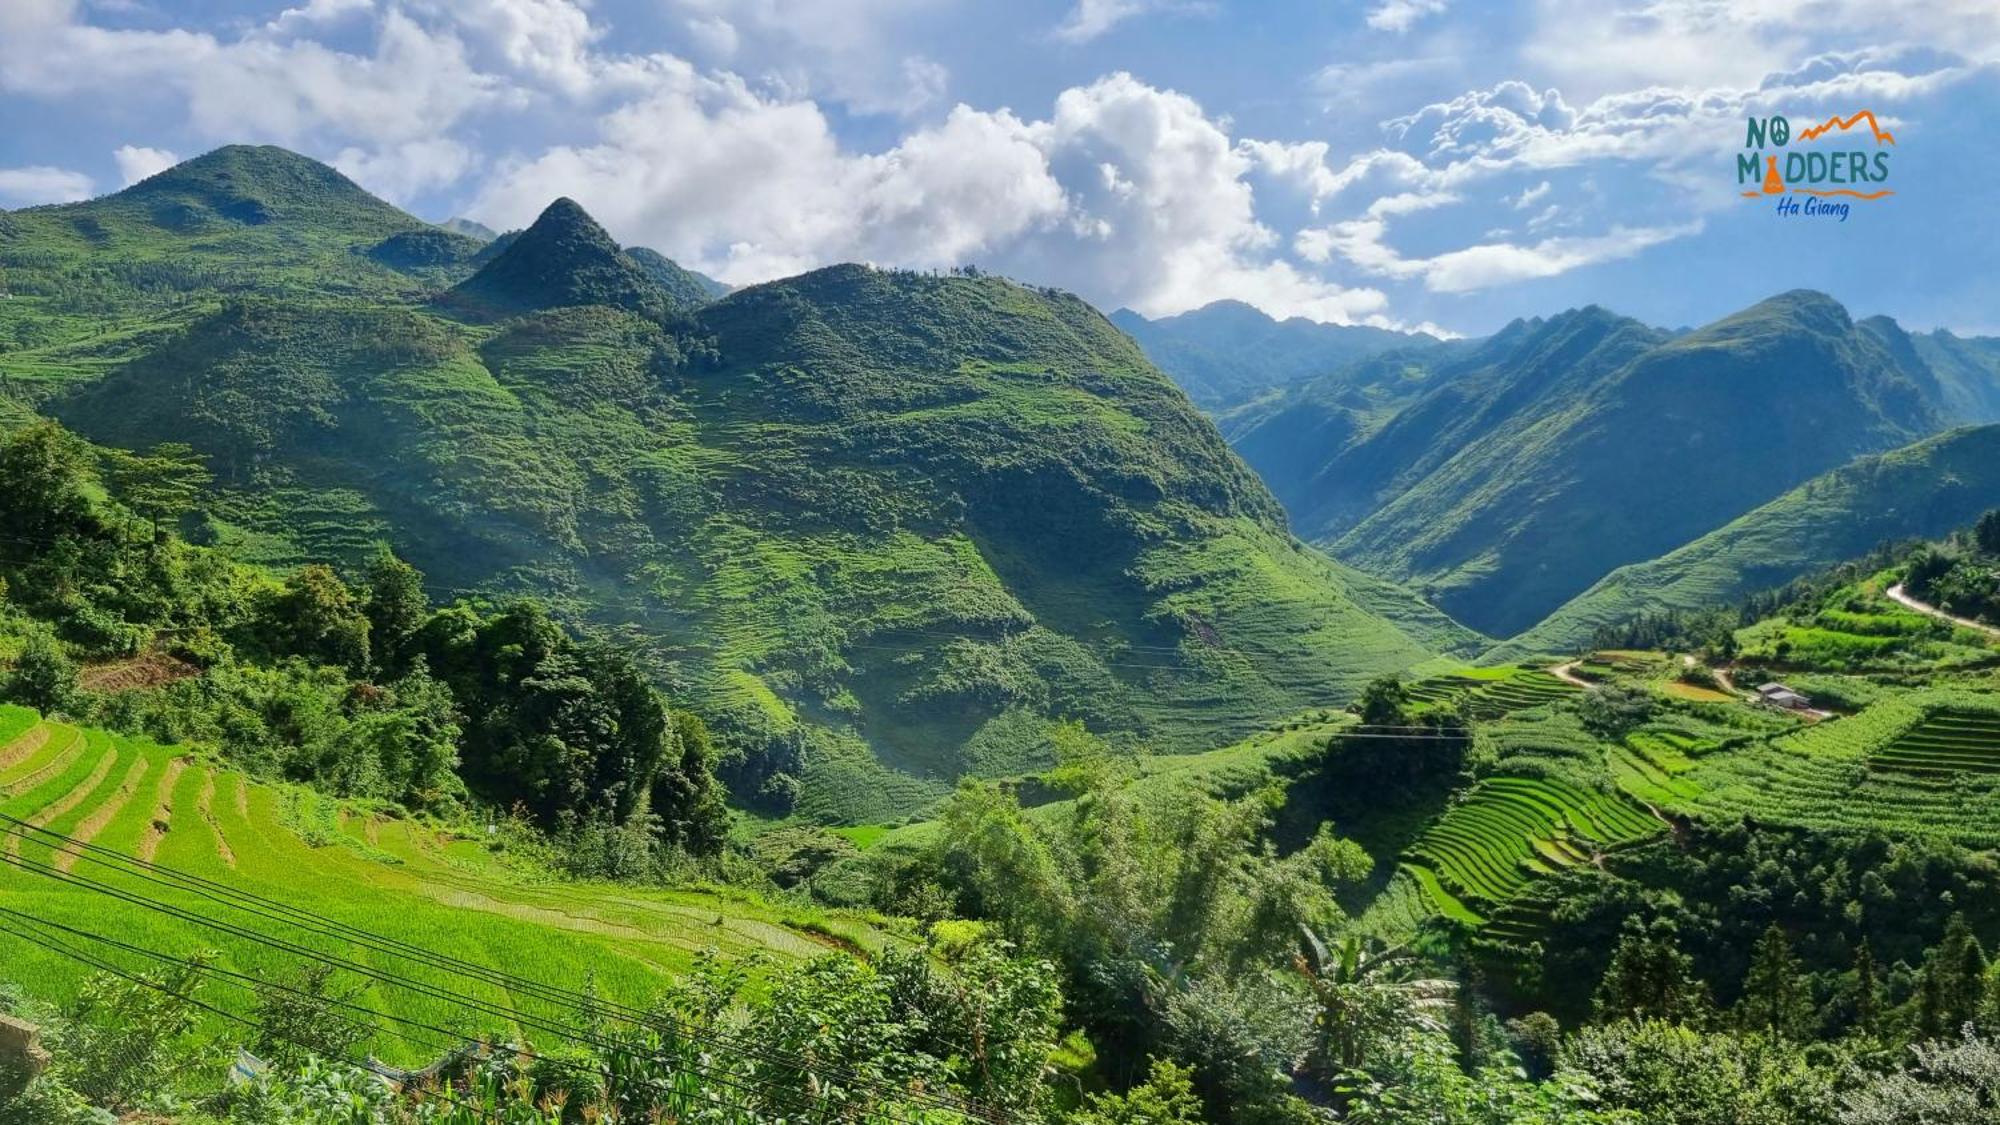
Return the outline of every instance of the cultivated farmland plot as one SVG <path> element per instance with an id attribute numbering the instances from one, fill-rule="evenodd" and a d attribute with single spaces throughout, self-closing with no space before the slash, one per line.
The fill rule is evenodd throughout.
<path id="1" fill-rule="evenodd" d="M 349 926 L 523 977 L 580 989 L 586 980 L 612 1001 L 643 1005 L 703 951 L 789 963 L 842 948 L 879 949 L 892 938 L 857 918 L 831 914 L 790 923 L 778 909 L 708 893 L 552 882 L 532 886 L 499 865 L 481 843 L 449 837 L 417 822 L 352 815 L 317 794 L 263 785 L 147 741 L 42 721 L 20 708 L 0 707 L 0 812 L 75 842 L 9 824 L 0 871 L 0 903 L 50 922 L 180 956 L 210 950 L 222 970 L 284 978 L 316 954 L 359 963 L 390 979 L 371 981 L 353 970 L 338 976 L 350 987 L 367 986 L 356 1002 L 380 1013 L 462 1035 L 517 1033 L 505 1016 L 470 1014 L 459 1000 L 567 1019 L 575 1016 L 501 986 L 352 943 L 336 927 Z M 37 995 L 60 1001 L 72 995 L 88 969 L 46 948 L 0 933 L 0 960 L 11 979 L 35 982 Z M 124 861 L 128 856 L 316 914 L 325 922 L 302 924 L 282 911 L 256 914 Z M 369 1048 L 391 1061 L 426 1061 L 442 1046 L 430 1035 L 370 1042 Z M 204 999 L 238 1013 L 249 1010 L 249 989 L 219 981 Z M 257 939 L 279 939 L 306 953 L 275 949 Z"/>
<path id="2" fill-rule="evenodd" d="M 1857 715 L 1822 723 L 1790 734 L 1701 758 L 1684 777 L 1698 791 L 1671 795 L 1661 805 L 1689 815 L 1752 816 L 1762 822 L 1825 829 L 1876 830 L 1943 837 L 1968 846 L 2000 846 L 2000 695 L 1954 688 L 1935 688 L 1881 700 Z"/>
<path id="3" fill-rule="evenodd" d="M 1510 901 L 1536 877 L 1591 860 L 1598 852 L 1648 838 L 1665 829 L 1662 823 L 1623 798 L 1552 779 L 1497 776 L 1478 783 L 1464 802 L 1447 811 L 1408 850 L 1404 858 L 1419 882 L 1434 893 L 1443 912 L 1491 913 Z"/>
<path id="4" fill-rule="evenodd" d="M 1476 673 L 1457 673 L 1425 679 L 1411 686 L 1410 695 L 1419 701 L 1438 702 L 1456 699 L 1473 718 L 1492 718 L 1539 706 L 1561 698 L 1579 689 L 1538 668 L 1511 667 L 1497 670 L 1481 670 Z"/>

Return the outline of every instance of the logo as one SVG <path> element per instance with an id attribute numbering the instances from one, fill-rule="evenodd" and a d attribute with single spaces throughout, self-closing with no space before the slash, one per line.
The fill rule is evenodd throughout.
<path id="1" fill-rule="evenodd" d="M 1851 206 L 1845 199 L 1874 202 L 1894 194 L 1886 185 L 1890 178 L 1890 153 L 1882 147 L 1895 145 L 1894 135 L 1880 127 L 1872 111 L 1864 109 L 1846 117 L 1836 115 L 1795 135 L 1786 117 L 1749 118 L 1743 152 L 1736 157 L 1738 185 L 1754 185 L 1740 193 L 1748 199 L 1775 199 L 1778 216 L 1826 218 L 1846 222 Z M 1864 123 L 1873 147 L 1860 147 L 1853 143 L 1864 136 L 1856 128 Z M 1829 137 L 1827 145 L 1811 144 Z"/>

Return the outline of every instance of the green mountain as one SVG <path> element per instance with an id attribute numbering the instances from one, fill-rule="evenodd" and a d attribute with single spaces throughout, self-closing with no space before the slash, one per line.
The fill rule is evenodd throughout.
<path id="1" fill-rule="evenodd" d="M 686 269 L 657 251 L 643 247 L 627 247 L 625 253 L 645 271 L 682 308 L 692 308 L 727 295 L 729 287 L 698 272 Z"/>
<path id="2" fill-rule="evenodd" d="M 1936 377 L 1941 398 L 1949 415 L 1954 419 L 1970 422 L 2000 421 L 2000 338 L 1988 337 L 1963 338 L 1941 329 L 1925 334 L 1916 334 L 1909 337 L 1915 353 Z"/>
<path id="3" fill-rule="evenodd" d="M 1494 660 L 1515 660 L 1542 653 L 1567 652 L 1587 644 L 1596 629 L 1645 613 L 1700 609 L 1737 602 L 1744 597 L 1863 554 L 1884 541 L 1938 537 L 1969 524 L 1985 511 L 2000 506 L 2000 424 L 1957 429 L 1884 454 L 1866 456 L 1816 478 L 1659 558 L 1618 568 L 1534 627 L 1488 654 Z"/>
<path id="4" fill-rule="evenodd" d="M 1661 555 L 1853 457 L 1905 445 L 1958 421 L 1941 382 L 1902 333 L 1872 322 L 1854 323 L 1837 303 L 1820 293 L 1789 292 L 1696 331 L 1670 335 L 1594 307 L 1512 326 L 1472 348 L 1429 357 L 1424 391 L 1375 428 L 1359 432 L 1318 462 L 1291 454 L 1290 464 L 1234 434 L 1267 476 L 1290 475 L 1274 489 L 1289 500 L 1296 527 L 1346 561 L 1392 580 L 1415 584 L 1455 618 L 1492 635 L 1507 636 L 1526 629 L 1618 566 Z M 1282 409 L 1262 425 L 1290 425 Z M 1312 420 L 1316 406 L 1288 407 Z"/>
<path id="5" fill-rule="evenodd" d="M 563 307 L 605 305 L 657 318 L 680 306 L 654 273 L 627 255 L 581 207 L 565 197 L 550 204 L 534 223 L 444 298 L 455 309 L 496 317 Z M 678 269 L 661 257 L 666 267 Z"/>
<path id="6" fill-rule="evenodd" d="M 1635 321 L 1592 307 L 1544 320 L 1518 321 L 1487 340 L 1388 353 L 1297 387 L 1253 417 L 1232 418 L 1230 438 L 1286 502 L 1297 529 L 1308 539 L 1331 541 L 1447 465 L 1461 450 L 1485 442 L 1501 443 L 1508 435 L 1569 410 L 1580 391 L 1664 337 Z M 1315 429 L 1340 442 L 1316 449 L 1306 441 Z"/>
<path id="7" fill-rule="evenodd" d="M 1265 392 L 1338 369 L 1368 356 L 1393 349 L 1436 342 L 1436 337 L 1370 327 L 1326 324 L 1296 317 L 1280 321 L 1241 301 L 1223 300 L 1180 314 L 1151 320 L 1127 308 L 1112 313 L 1111 321 L 1136 339 L 1154 364 L 1173 378 L 1198 405 L 1214 410 L 1250 400 Z"/>
<path id="8" fill-rule="evenodd" d="M 487 226 L 474 220 L 462 217 L 452 217 L 436 225 L 449 232 L 470 237 L 483 244 L 493 241 L 499 233 Z"/>
<path id="9" fill-rule="evenodd" d="M 0 349 L 0 376 L 37 372 L 36 403 L 96 440 L 131 447 L 183 439 L 209 455 L 222 483 L 195 533 L 268 563 L 357 559 L 383 539 L 425 570 L 436 591 L 536 592 L 570 619 L 620 631 L 645 646 L 663 681 L 716 725 L 738 793 L 828 819 L 900 817 L 927 805 L 963 773 L 1006 774 L 1047 763 L 1053 722 L 1075 717 L 1132 749 L 1183 751 L 1217 746 L 1276 716 L 1349 698 L 1369 677 L 1478 640 L 1400 588 L 1329 561 L 1291 538 L 1280 506 L 1209 424 L 1123 333 L 1080 300 L 991 278 L 934 278 L 845 265 L 746 290 L 680 313 L 579 208 L 560 202 L 468 279 L 441 293 L 367 255 L 388 234 L 428 228 L 407 217 L 356 232 L 311 229 L 292 240 L 347 264 L 369 287 L 204 287 L 205 279 L 256 276 L 263 243 L 227 241 L 238 261 L 131 312 L 143 320 L 115 350 Z M 38 260 L 31 234 L 2 245 L 0 263 Z M 11 303 L 24 319 L 59 317 L 40 296 Z"/>

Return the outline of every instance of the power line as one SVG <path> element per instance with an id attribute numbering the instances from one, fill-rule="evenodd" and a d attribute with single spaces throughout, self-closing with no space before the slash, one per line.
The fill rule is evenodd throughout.
<path id="1" fill-rule="evenodd" d="M 0 813 L 1 834 L 47 836 L 81 852 L 81 858 L 110 869 L 141 868 L 125 874 L 171 889 L 182 891 L 258 917 L 338 938 L 341 934 L 316 931 L 288 913 L 344 933 L 349 943 L 473 977 L 508 991 L 519 992 L 560 1007 L 594 1006 L 625 1022 L 651 1027 L 660 1015 L 511 974 L 354 927 L 305 910 L 109 850 Z M 3 856 L 12 865 L 288 953 L 349 970 L 368 979 L 576 1041 L 605 1046 L 574 1027 L 518 1008 L 480 1001 L 413 978 L 251 930 L 173 904 L 15 856 Z M 695 1040 L 709 1038 L 717 1048 L 801 1074 L 817 1071 L 881 1093 L 975 1116 L 987 1116 L 976 1107 L 927 1093 L 893 1090 L 836 1066 L 813 1067 L 727 1035 L 682 1024 L 674 1030 Z M 100 855 L 110 855 L 117 863 L 107 863 Z M 229 898 L 249 899 L 249 906 Z"/>
<path id="2" fill-rule="evenodd" d="M 332 997 L 318 995 L 270 981 L 263 981 L 204 962 L 175 956 L 16 911 L 0 906 L 0 913 L 13 916 L 36 928 L 56 930 L 172 965 L 189 965 L 197 971 L 252 990 L 266 987 L 352 1009 L 371 1015 L 434 1031 L 447 1037 L 448 1042 L 442 1045 L 417 1039 L 385 1029 L 370 1021 L 343 1016 L 336 1016 L 355 1029 L 392 1035 L 428 1049 L 449 1051 L 457 1049 L 450 1041 L 465 1042 L 464 1037 L 454 1032 L 388 1013 L 381 1013 Z M 285 1035 L 258 1022 L 179 993 L 171 993 L 206 1011 L 281 1039 L 315 1054 L 322 1053 L 316 1046 Z M 611 1081 L 617 1081 L 619 1076 L 609 1067 L 591 1065 L 577 1060 L 539 1054 L 535 1056 L 557 1066 Z M 144 978 L 131 975 L 103 961 L 76 954 L 65 945 L 60 951 L 96 967 L 137 983 L 149 984 Z M 710 1093 L 700 1090 L 682 1090 L 686 1093 L 718 1108 L 738 1109 Z M 338 1060 L 386 1077 L 372 1058 L 357 1064 L 350 1057 Z M 447 1096 L 443 1100 L 491 1118 L 491 1112 Z M 682 1067 L 709 1082 L 718 1080 L 698 1065 Z M 13 933 L 17 938 L 26 936 L 0 925 L 0 931 Z M 532 1052 L 503 1049 L 516 1056 Z M 448 1083 L 440 1089 L 449 1090 Z"/>
<path id="3" fill-rule="evenodd" d="M 0 861 L 159 911 L 321 963 L 471 1011 L 515 1023 L 521 1027 L 546 1033 L 561 1041 L 610 1051 L 630 1051 L 626 1045 L 592 1035 L 546 1017 L 538 1017 L 517 1009 L 505 1009 L 440 989 L 422 982 L 344 958 L 318 952 L 210 920 L 203 921 L 199 915 L 118 892 L 101 883 L 53 874 L 54 869 L 15 857 L 0 857 Z M 707 1082 L 748 1094 L 772 1094 L 776 1088 L 745 1078 L 738 1078 L 703 1070 L 698 1064 L 686 1067 Z M 810 1074 L 810 1067 L 776 1061 L 772 1064 L 801 1075 Z M 574 1069 L 582 1064 L 552 1057 L 550 1062 Z M 616 1078 L 611 1072 L 585 1067 L 601 1077 Z M 924 1096 L 891 1092 L 922 1101 Z M 937 1106 L 968 1112 L 948 1103 Z M 699 1041 L 699 1035 L 687 1035 L 689 1042 Z M 670 1062 L 662 1057 L 652 1056 L 656 1062 Z M 876 1093 L 886 1092 L 876 1085 Z"/>
<path id="4" fill-rule="evenodd" d="M 263 1032 L 264 1026 L 251 1019 L 174 990 L 161 983 L 84 952 L 31 926 L 27 932 L 0 922 L 0 932 L 128 982 L 172 997 L 195 1008 L 230 1022 Z M 493 1112 L 460 1101 L 446 1093 L 442 1098 L 456 1108 L 468 1109 L 488 1121 L 498 1120 Z M 312 1051 L 312 1045 L 303 1043 L 295 1038 L 279 1035 L 290 1043 Z M 365 1063 L 357 1065 L 351 1058 L 339 1060 L 366 1069 Z"/>

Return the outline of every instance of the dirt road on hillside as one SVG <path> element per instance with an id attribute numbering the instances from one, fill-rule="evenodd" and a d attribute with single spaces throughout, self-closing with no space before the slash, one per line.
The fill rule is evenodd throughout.
<path id="1" fill-rule="evenodd" d="M 1993 637 L 2000 638 L 2000 627 L 1952 615 L 1936 607 L 1920 601 L 1909 595 L 1900 583 L 1887 588 L 1886 594 L 1892 600 L 1912 610 L 1950 622 L 1956 625 L 1978 631 Z"/>

